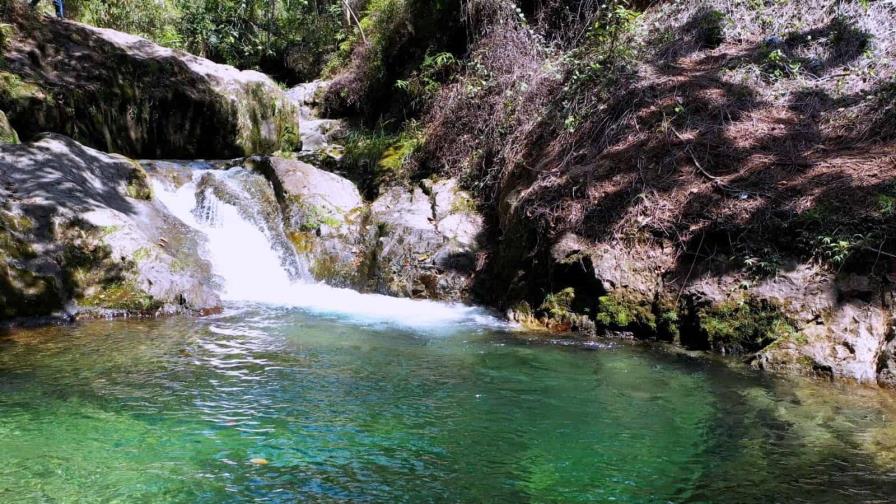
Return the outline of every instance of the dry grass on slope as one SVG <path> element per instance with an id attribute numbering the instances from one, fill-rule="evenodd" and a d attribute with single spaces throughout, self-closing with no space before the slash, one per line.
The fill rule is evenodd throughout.
<path id="1" fill-rule="evenodd" d="M 527 27 L 508 24 L 482 38 L 465 78 L 444 92 L 432 110 L 427 137 L 430 159 L 440 160 L 444 170 L 464 173 L 486 198 L 499 199 L 520 190 L 519 212 L 547 237 L 573 231 L 591 240 L 667 241 L 693 253 L 700 242 L 748 260 L 761 253 L 771 270 L 779 256 L 810 256 L 842 266 L 848 259 L 860 267 L 872 264 L 867 255 L 896 254 L 896 5 L 884 2 L 728 2 L 666 1 L 647 10 L 620 40 L 637 48 L 618 68 L 603 66 L 603 78 L 576 87 L 576 73 L 583 65 L 545 44 Z"/>

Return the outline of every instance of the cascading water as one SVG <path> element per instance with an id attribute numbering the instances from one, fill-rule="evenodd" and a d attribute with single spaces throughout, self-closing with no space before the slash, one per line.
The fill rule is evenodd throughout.
<path id="1" fill-rule="evenodd" d="M 404 299 L 374 294 L 364 294 L 348 289 L 336 288 L 311 280 L 305 260 L 297 255 L 288 243 L 281 225 L 265 214 L 273 204 L 257 185 L 263 178 L 238 167 L 227 170 L 180 168 L 187 171 L 188 181 L 178 186 L 165 177 L 150 173 L 155 196 L 177 217 L 207 237 L 205 254 L 222 284 L 221 298 L 232 303 L 249 302 L 301 308 L 319 313 L 338 315 L 362 322 L 378 322 L 417 327 L 441 327 L 464 323 L 478 325 L 494 325 L 500 323 L 480 308 L 429 301 Z"/>

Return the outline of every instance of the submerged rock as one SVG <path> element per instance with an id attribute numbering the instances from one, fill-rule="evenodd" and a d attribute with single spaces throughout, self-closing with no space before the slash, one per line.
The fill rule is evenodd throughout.
<path id="1" fill-rule="evenodd" d="M 186 311 L 200 312 L 214 309 L 220 304 L 210 266 L 199 254 L 200 238 L 159 204 L 154 202 L 142 166 L 122 156 L 101 153 L 60 135 L 49 134 L 24 145 L 0 145 L 0 213 L 3 217 L 0 229 L 0 318 L 46 315 L 70 306 L 72 300 L 82 314 L 105 315 Z"/>
<path id="2" fill-rule="evenodd" d="M 106 151 L 147 158 L 232 157 L 283 150 L 291 151 L 299 146 L 298 110 L 272 80 L 258 72 L 244 71 L 159 46 L 142 38 L 107 29 L 101 29 L 66 21 L 19 16 L 3 49 L 4 69 L 0 73 L 0 104 L 23 139 L 30 139 L 40 132 L 49 131 L 65 134 L 84 144 Z"/>

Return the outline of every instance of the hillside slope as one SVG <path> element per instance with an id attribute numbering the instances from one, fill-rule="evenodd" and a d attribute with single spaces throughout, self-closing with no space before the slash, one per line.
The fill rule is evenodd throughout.
<path id="1" fill-rule="evenodd" d="M 351 112 L 344 104 L 354 104 L 370 129 L 399 127 L 390 153 L 403 152 L 400 177 L 409 182 L 434 175 L 460 176 L 490 218 L 490 250 L 480 258 L 477 287 L 481 299 L 496 299 L 518 319 L 558 329 L 628 331 L 640 337 L 666 339 L 688 347 L 743 354 L 757 366 L 896 385 L 892 301 L 896 271 L 896 80 L 896 7 L 886 2 L 656 2 L 646 6 L 619 2 L 509 2 L 484 0 L 467 3 L 456 15 L 466 21 L 467 45 L 461 49 L 444 44 L 445 33 L 418 52 L 417 66 L 399 75 L 374 71 L 393 54 L 414 54 L 405 45 L 422 43 L 393 33 L 379 38 L 375 26 L 388 27 L 374 3 L 367 12 L 369 44 L 360 43 L 329 91 L 333 112 Z M 408 29 L 415 34 L 415 1 L 398 2 L 407 12 Z"/>

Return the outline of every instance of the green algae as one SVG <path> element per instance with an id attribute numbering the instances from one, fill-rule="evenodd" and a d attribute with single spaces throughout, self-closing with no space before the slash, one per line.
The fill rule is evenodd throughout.
<path id="1" fill-rule="evenodd" d="M 126 310 L 130 312 L 148 312 L 156 310 L 161 307 L 162 303 L 156 300 L 140 288 L 132 281 L 122 281 L 106 285 L 95 292 L 80 299 L 80 305 L 87 307 L 95 307 L 118 310 Z"/>

